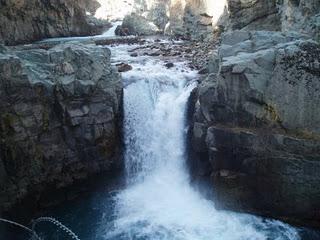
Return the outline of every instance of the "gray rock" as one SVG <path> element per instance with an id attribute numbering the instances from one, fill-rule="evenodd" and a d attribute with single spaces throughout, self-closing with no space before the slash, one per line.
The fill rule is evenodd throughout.
<path id="1" fill-rule="evenodd" d="M 155 35 L 159 33 L 160 33 L 160 31 L 158 27 L 153 23 L 142 16 L 138 15 L 139 14 L 132 13 L 131 15 L 127 15 L 124 19 L 122 25 L 122 29 L 127 29 L 128 35 L 136 35 L 140 36 L 145 35 Z"/>
<path id="2" fill-rule="evenodd" d="M 82 0 L 78 1 L 68 0 L 63 0 L 58 3 L 52 0 L 45 2 L 38 0 L 23 0 L 19 1 L 11 0 L 4 0 L 0 2 L 0 39 L 4 40 L 6 45 L 13 45 L 23 43 L 30 42 L 44 38 L 63 36 L 88 35 L 98 34 L 102 32 L 106 24 L 97 24 L 97 21 L 93 22 L 91 17 L 89 20 L 86 15 L 86 11 L 93 12 L 98 6 L 96 1 Z"/>
<path id="3" fill-rule="evenodd" d="M 160 30 L 163 32 L 167 23 L 169 22 L 169 16 L 167 15 L 168 9 L 168 0 L 157 0 L 159 1 L 154 0 L 154 4 L 153 2 L 151 9 L 148 11 L 147 15 L 147 19 L 154 23 L 159 29 Z"/>
<path id="4" fill-rule="evenodd" d="M 208 131 L 208 136 L 207 141 L 210 148 L 216 151 L 210 151 L 210 160 L 213 171 L 212 178 L 215 188 L 215 195 L 217 206 L 221 208 L 226 208 L 230 209 L 252 211 L 274 216 L 285 216 L 294 219 L 317 221 L 318 217 L 315 213 L 319 208 L 320 189 L 317 187 L 320 179 L 319 169 L 320 165 L 319 159 L 320 153 L 316 149 L 320 147 L 320 141 L 298 139 L 282 135 L 278 135 L 262 134 L 251 130 L 211 127 Z"/>
<path id="5" fill-rule="evenodd" d="M 314 38 L 319 37 L 320 29 L 320 14 L 319 16 L 320 2 L 317 0 L 301 0 L 297 1 L 293 0 L 284 0 L 281 7 L 282 15 L 282 30 L 287 32 L 288 31 L 295 31 L 313 36 Z"/>
<path id="6" fill-rule="evenodd" d="M 319 211 L 320 207 L 319 169 L 320 149 L 320 112 L 316 110 L 320 107 L 320 73 L 319 69 L 320 47 L 318 43 L 311 40 L 306 40 L 304 35 L 262 31 L 252 32 L 237 31 L 223 35 L 221 46 L 217 55 L 212 56 L 212 61 L 217 63 L 210 68 L 211 73 L 198 87 L 198 100 L 195 108 L 193 128 L 193 149 L 202 156 L 207 152 L 210 166 L 217 207 L 253 212 L 269 215 L 273 217 L 286 217 L 304 222 L 319 221 L 320 217 L 314 213 Z"/>
<path id="7" fill-rule="evenodd" d="M 308 35 L 316 39 L 319 35 L 319 12 L 320 4 L 318 0 L 285 0 L 281 1 L 273 0 L 267 1 L 245 0 L 227 0 L 227 9 L 221 17 L 216 26 L 222 26 L 228 30 L 256 30 L 279 31 L 287 32 L 294 31 Z"/>
<path id="8" fill-rule="evenodd" d="M 278 13 L 277 1 L 275 0 L 266 1 L 246 0 L 228 0 L 228 5 L 230 24 L 232 29 L 241 29 L 245 28 L 249 30 L 280 30 L 281 26 L 280 21 L 280 16 Z"/>
<path id="9" fill-rule="evenodd" d="M 174 63 L 168 62 L 170 63 L 166 63 L 165 66 L 165 67 L 169 69 L 173 67 L 174 67 Z"/>
<path id="10" fill-rule="evenodd" d="M 116 64 L 117 67 L 119 72 L 126 72 L 132 70 L 132 66 L 128 64 L 124 63 L 119 63 L 121 64 Z"/>
<path id="11" fill-rule="evenodd" d="M 1 209 L 6 209 L 25 197 L 30 192 L 41 192 L 46 186 L 59 187 L 67 186 L 78 180 L 93 174 L 108 170 L 120 164 L 117 156 L 119 145 L 119 118 L 121 113 L 122 91 L 122 86 L 119 75 L 116 70 L 111 67 L 110 60 L 110 52 L 107 48 L 73 43 L 58 45 L 48 51 L 36 49 L 35 50 L 9 51 L 0 55 L 0 76 L 2 80 L 0 84 L 0 135 L 2 143 L 0 147 L 1 162 L 0 167 L 0 203 Z"/>

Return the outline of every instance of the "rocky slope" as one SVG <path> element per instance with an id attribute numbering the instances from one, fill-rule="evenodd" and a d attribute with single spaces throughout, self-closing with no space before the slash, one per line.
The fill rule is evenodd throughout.
<path id="1" fill-rule="evenodd" d="M 0 0 L 0 42 L 2 41 L 8 45 L 13 45 L 32 41 L 50 37 L 65 36 L 88 35 L 98 34 L 102 32 L 104 25 L 92 18 L 89 19 L 86 14 L 86 11 L 94 13 L 99 5 L 95 0 L 82 0 L 78 1 L 72 0 L 53 1 L 29 0 L 28 1 L 22 0 Z"/>
<path id="2" fill-rule="evenodd" d="M 120 164 L 117 154 L 119 150 L 121 104 L 122 98 L 122 86 L 119 74 L 110 66 L 110 51 L 106 48 L 89 45 L 72 43 L 59 45 L 49 50 L 36 49 L 30 50 L 9 50 L 3 47 L 0 48 L 0 135 L 1 142 L 0 149 L 0 210 L 6 209 L 25 197 L 29 193 L 38 194 L 48 186 L 52 188 L 67 186 L 78 180 L 99 172 L 107 170 Z"/>

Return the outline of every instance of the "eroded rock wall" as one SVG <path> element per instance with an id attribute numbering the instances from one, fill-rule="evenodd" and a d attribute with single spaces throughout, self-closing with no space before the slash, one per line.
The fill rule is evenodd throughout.
<path id="1" fill-rule="evenodd" d="M 320 2 L 317 0 L 283 0 L 283 3 L 281 7 L 282 15 L 282 31 L 296 31 L 313 36 L 316 40 L 320 41 Z"/>
<path id="2" fill-rule="evenodd" d="M 313 37 L 314 38 L 318 38 L 320 33 L 320 2 L 317 0 L 264 0 L 260 1 L 254 0 L 227 0 L 226 6 L 227 10 L 224 15 L 225 15 L 218 24 L 224 25 L 225 29 L 234 30 L 238 29 L 249 30 L 259 30 L 282 31 L 286 32 L 291 31 L 299 32 Z"/>
<path id="3" fill-rule="evenodd" d="M 319 186 L 320 178 L 319 172 L 320 168 L 320 114 L 318 110 L 320 105 L 320 47 L 318 43 L 296 33 L 286 34 L 278 32 L 256 31 L 234 31 L 224 34 L 220 48 L 213 56 L 208 78 L 201 83 L 198 89 L 198 99 L 194 116 L 193 137 L 193 148 L 202 158 L 197 165 L 202 167 L 197 172 L 211 177 L 217 206 L 224 208 L 258 213 L 278 217 L 282 217 L 301 220 L 305 225 L 308 221 L 320 222 L 320 190 Z"/>
<path id="4" fill-rule="evenodd" d="M 59 1 L 23 0 L 0 0 L 0 38 L 6 45 L 13 45 L 21 43 L 30 42 L 44 38 L 52 37 L 65 36 L 91 35 L 101 33 L 103 26 L 87 18 L 86 11 L 91 12 L 95 12 L 98 6 L 96 0 L 63 0 Z"/>
<path id="5" fill-rule="evenodd" d="M 6 209 L 18 202 L 31 192 L 38 194 L 48 186 L 58 188 L 70 185 L 76 181 L 117 166 L 121 163 L 119 157 L 121 118 L 122 86 L 119 74 L 110 66 L 110 51 L 106 48 L 89 45 L 72 43 L 59 45 L 47 51 L 40 49 L 15 51 L 4 49 L 0 50 L 0 134 L 1 141 L 0 150 L 0 210 Z"/>

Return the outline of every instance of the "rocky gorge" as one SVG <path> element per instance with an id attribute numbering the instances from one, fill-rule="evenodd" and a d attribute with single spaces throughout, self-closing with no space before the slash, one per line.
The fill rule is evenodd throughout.
<path id="1" fill-rule="evenodd" d="M 66 187 L 100 173 L 113 172 L 123 168 L 122 150 L 123 140 L 123 92 L 128 85 L 126 77 L 144 68 L 148 61 L 143 59 L 160 59 L 162 68 L 155 64 L 162 71 L 179 71 L 181 76 L 193 71 L 197 72 L 197 86 L 193 89 L 189 102 L 189 166 L 194 180 L 201 179 L 208 183 L 216 208 L 261 215 L 308 226 L 320 227 L 320 42 L 320 3 L 316 0 L 274 0 L 270 1 L 238 0 L 212 1 L 208 0 L 118 1 L 76 1 L 66 0 L 54 2 L 33 1 L 33 8 L 25 1 L 0 1 L 0 43 L 0 78 L 0 212 L 20 203 L 30 192 L 39 200 L 45 190 Z M 32 42 L 49 37 L 79 36 L 100 34 L 107 25 L 107 21 L 93 18 L 96 11 L 102 14 L 101 5 L 108 10 L 106 20 L 118 20 L 116 3 L 129 8 L 115 32 L 119 37 L 37 43 Z M 110 49 L 121 44 L 133 45 L 120 61 L 112 62 Z M 181 69 L 180 61 L 187 62 L 188 69 Z M 135 60 L 141 58 L 145 63 L 137 66 Z M 31 42 L 34 44 L 12 46 Z"/>

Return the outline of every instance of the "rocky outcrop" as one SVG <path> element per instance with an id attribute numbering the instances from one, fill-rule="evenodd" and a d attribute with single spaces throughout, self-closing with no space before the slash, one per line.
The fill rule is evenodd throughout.
<path id="1" fill-rule="evenodd" d="M 315 38 L 318 38 L 320 33 L 320 4 L 318 0 L 283 0 L 279 1 L 275 0 L 266 1 L 246 0 L 227 0 L 226 7 L 227 9 L 216 25 L 223 25 L 224 29 L 234 30 L 238 29 L 247 30 L 261 30 L 282 31 L 286 32 L 290 31 L 294 31 L 309 35 Z"/>
<path id="2" fill-rule="evenodd" d="M 124 17 L 122 25 L 117 28 L 115 32 L 116 34 L 121 36 L 132 35 L 142 36 L 155 35 L 161 32 L 160 31 L 159 29 L 155 24 L 148 20 L 144 17 L 134 13 L 131 14 Z"/>
<path id="3" fill-rule="evenodd" d="M 86 0 L 76 1 L 72 0 L 54 1 L 28 0 L 29 1 L 21 0 L 17 1 L 13 0 L 0 0 L 0 38 L 8 45 L 13 45 L 38 40 L 43 38 L 63 36 L 89 35 L 98 34 L 102 32 L 104 25 L 99 22 L 87 17 L 86 12 L 94 12 L 98 6 L 95 0 Z"/>
<path id="4" fill-rule="evenodd" d="M 256 32 L 236 31 L 224 35 L 219 49 L 212 58 L 209 69 L 211 73 L 208 78 L 201 83 L 198 89 L 198 98 L 194 115 L 193 138 L 193 148 L 202 157 L 196 165 L 200 167 L 197 172 L 211 177 L 217 205 L 224 208 L 247 211 L 279 217 L 286 217 L 308 221 L 320 221 L 320 190 L 319 186 L 320 176 L 319 172 L 320 168 L 320 113 L 317 109 L 320 105 L 320 47 L 318 43 L 311 40 L 305 40 L 302 35 L 260 31 Z"/>
<path id="5" fill-rule="evenodd" d="M 166 29 L 166 34 L 170 34 L 180 36 L 184 36 L 189 39 L 196 40 L 203 40 L 212 34 L 213 30 L 213 17 L 211 13 L 210 9 L 218 6 L 210 6 L 214 4 L 209 1 L 185 0 L 178 0 L 176 1 L 171 1 L 169 9 L 170 15 L 169 22 Z"/>
<path id="6" fill-rule="evenodd" d="M 107 48 L 73 43 L 66 43 L 55 47 L 49 50 L 36 49 L 15 51 L 6 49 L 0 50 L 0 137 L 1 141 L 0 150 L 0 210 L 6 209 L 25 197 L 29 193 L 38 194 L 47 187 L 58 188 L 69 185 L 78 180 L 83 179 L 93 174 L 107 170 L 120 164 L 117 154 L 119 150 L 121 105 L 122 97 L 122 86 L 119 75 L 110 65 L 110 52 Z"/>

